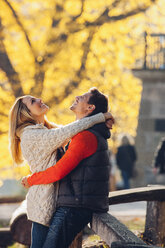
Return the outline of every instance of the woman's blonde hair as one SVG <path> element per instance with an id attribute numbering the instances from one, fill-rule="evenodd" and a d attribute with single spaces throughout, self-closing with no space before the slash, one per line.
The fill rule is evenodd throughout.
<path id="1" fill-rule="evenodd" d="M 9 149 L 11 153 L 12 158 L 14 162 L 14 164 L 18 165 L 22 164 L 24 160 L 22 155 L 20 143 L 20 137 L 21 133 L 25 127 L 30 126 L 28 125 L 33 125 L 37 124 L 37 122 L 26 105 L 25 105 L 22 100 L 27 96 L 22 96 L 18 98 L 17 98 L 10 111 L 9 118 Z M 50 129 L 50 128 L 54 127 L 51 123 L 50 124 L 46 118 L 45 119 L 45 126 Z"/>

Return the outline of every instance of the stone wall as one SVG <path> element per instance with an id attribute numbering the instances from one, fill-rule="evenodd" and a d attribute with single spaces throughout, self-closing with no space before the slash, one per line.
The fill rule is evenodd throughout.
<path id="1" fill-rule="evenodd" d="M 165 71 L 153 70 L 134 70 L 133 72 L 135 76 L 141 79 L 143 84 L 143 88 L 141 100 L 137 132 L 135 143 L 138 156 L 138 161 L 137 159 L 136 167 L 138 171 L 138 176 L 133 182 L 133 187 L 144 186 L 150 183 L 154 183 L 154 179 L 152 179 L 151 165 L 154 157 L 154 153 L 157 146 L 160 140 L 165 134 Z"/>

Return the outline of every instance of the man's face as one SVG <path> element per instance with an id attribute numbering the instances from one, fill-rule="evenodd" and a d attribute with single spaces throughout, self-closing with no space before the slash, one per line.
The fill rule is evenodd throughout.
<path id="1" fill-rule="evenodd" d="M 76 96 L 75 100 L 71 106 L 70 109 L 77 115 L 81 116 L 85 116 L 92 112 L 94 109 L 94 105 L 89 104 L 88 102 L 92 94 L 88 92 L 89 93 L 86 93 L 80 96 Z"/>

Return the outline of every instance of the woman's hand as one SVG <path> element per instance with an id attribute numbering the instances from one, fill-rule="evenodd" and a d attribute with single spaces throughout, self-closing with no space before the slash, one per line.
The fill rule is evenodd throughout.
<path id="1" fill-rule="evenodd" d="M 106 122 L 105 122 L 107 127 L 110 129 L 112 129 L 112 127 L 115 121 L 114 118 L 110 112 L 106 112 L 105 114 L 104 112 L 104 116 L 106 120 Z"/>
<path id="2" fill-rule="evenodd" d="M 29 188 L 30 186 L 28 183 L 27 178 L 28 180 L 28 175 L 27 177 L 23 177 L 21 183 L 25 188 Z"/>

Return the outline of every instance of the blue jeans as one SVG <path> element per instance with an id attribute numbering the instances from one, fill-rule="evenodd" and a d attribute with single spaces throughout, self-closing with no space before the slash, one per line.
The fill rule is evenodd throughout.
<path id="1" fill-rule="evenodd" d="M 130 189 L 130 183 L 129 179 L 130 177 L 128 173 L 129 172 L 127 172 L 123 170 L 121 172 L 123 180 L 124 185 L 124 189 Z"/>
<path id="2" fill-rule="evenodd" d="M 33 222 L 32 225 L 32 233 L 31 237 L 32 236 L 31 240 L 32 240 L 30 248 L 42 248 L 48 232 L 49 228 L 49 227 L 43 225 L 35 222 Z"/>
<path id="3" fill-rule="evenodd" d="M 52 218 L 51 225 L 50 225 L 48 233 L 43 248 L 68 248 L 76 236 L 92 219 L 92 211 L 88 209 L 81 208 L 65 207 L 58 207 Z"/>

